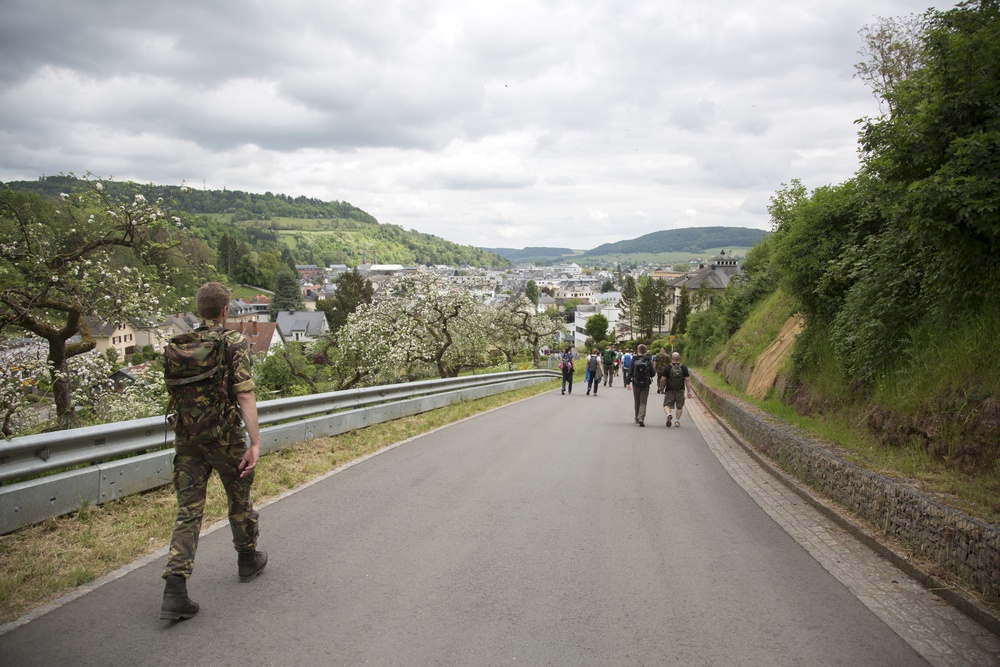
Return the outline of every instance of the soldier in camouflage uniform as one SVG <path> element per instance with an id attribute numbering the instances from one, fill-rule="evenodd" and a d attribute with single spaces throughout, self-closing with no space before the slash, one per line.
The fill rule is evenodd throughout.
<path id="1" fill-rule="evenodd" d="M 224 329 L 230 298 L 229 290 L 220 283 L 206 283 L 198 290 L 196 301 L 198 312 L 203 321 L 195 333 L 221 331 L 225 338 L 224 369 L 229 399 L 222 412 L 224 424 L 220 436 L 211 438 L 179 437 L 175 443 L 173 482 L 178 502 L 178 513 L 170 544 L 169 558 L 163 576 L 166 584 L 161 611 L 161 620 L 181 620 L 192 617 L 199 608 L 187 595 L 186 580 L 191 574 L 204 512 L 207 484 L 213 469 L 218 472 L 228 498 L 229 516 L 234 546 L 238 553 L 238 575 L 241 582 L 252 581 L 264 568 L 267 562 L 266 552 L 256 550 L 258 535 L 258 517 L 249 498 L 261 446 L 248 340 L 239 332 Z M 249 448 L 244 442 L 249 434 Z"/>

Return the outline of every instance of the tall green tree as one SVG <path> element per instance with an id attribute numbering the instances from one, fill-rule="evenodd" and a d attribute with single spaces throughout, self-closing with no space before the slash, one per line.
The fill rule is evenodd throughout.
<path id="1" fill-rule="evenodd" d="M 657 323 L 658 331 L 662 331 L 665 325 L 666 320 L 667 308 L 670 302 L 670 296 L 672 291 L 664 278 L 658 278 L 654 280 L 654 291 L 656 303 Z"/>
<path id="2" fill-rule="evenodd" d="M 682 334 L 686 333 L 688 320 L 691 312 L 691 302 L 687 287 L 682 285 L 681 293 L 676 316 L 671 331 L 672 334 Z"/>
<path id="3" fill-rule="evenodd" d="M 880 188 L 878 199 L 893 230 L 912 232 L 914 251 L 938 256 L 922 280 L 923 296 L 934 298 L 929 305 L 939 308 L 969 307 L 981 302 L 994 285 L 983 277 L 995 267 L 1000 246 L 1000 225 L 996 224 L 1000 203 L 1000 171 L 996 157 L 1000 152 L 1000 88 L 997 84 L 997 73 L 1000 69 L 1000 4 L 995 0 L 962 2 L 952 10 L 928 12 L 921 67 L 885 93 L 893 108 L 891 116 L 865 122 L 861 139 L 864 174 L 875 178 Z"/>
<path id="4" fill-rule="evenodd" d="M 257 253 L 247 253 L 238 260 L 234 278 L 241 284 L 262 287 L 267 285 L 267 281 L 256 260 Z"/>
<path id="5" fill-rule="evenodd" d="M 638 301 L 636 309 L 636 322 L 641 339 L 651 340 L 655 329 L 660 321 L 659 301 L 656 280 L 643 275 L 638 282 Z"/>
<path id="6" fill-rule="evenodd" d="M 219 270 L 231 278 L 236 278 L 237 267 L 240 260 L 239 245 L 229 234 L 224 233 L 220 239 L 217 253 Z"/>
<path id="7" fill-rule="evenodd" d="M 282 271 L 277 276 L 275 290 L 271 305 L 272 312 L 304 310 L 304 303 L 301 289 L 296 275 L 288 271 Z"/>
<path id="8" fill-rule="evenodd" d="M 349 316 L 364 304 L 371 304 L 373 297 L 373 287 L 371 281 L 362 277 L 358 271 L 355 269 L 340 276 L 336 284 L 336 291 L 332 298 L 318 304 L 325 304 L 323 307 L 331 332 L 334 333 L 347 323 Z"/>
<path id="9" fill-rule="evenodd" d="M 525 295 L 533 304 L 537 306 L 539 302 L 539 291 L 536 282 L 533 280 L 529 280 L 526 285 L 525 290 Z"/>
<path id="10" fill-rule="evenodd" d="M 621 307 L 624 317 L 628 322 L 630 332 L 634 332 L 635 326 L 635 316 L 639 299 L 637 283 L 632 275 L 626 275 L 623 282 L 621 292 L 622 296 L 621 301 Z"/>
<path id="11" fill-rule="evenodd" d="M 607 317 L 602 314 L 598 313 L 590 316 L 587 320 L 585 327 L 587 334 L 597 343 L 607 340 L 608 334 L 609 321 Z"/>
<path id="12" fill-rule="evenodd" d="M 291 251 L 286 245 L 280 249 L 281 263 L 290 270 L 293 274 L 297 274 L 296 263 Z"/>

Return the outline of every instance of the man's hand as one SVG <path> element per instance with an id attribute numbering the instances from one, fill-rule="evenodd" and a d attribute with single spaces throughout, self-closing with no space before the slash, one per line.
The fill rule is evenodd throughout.
<path id="1" fill-rule="evenodd" d="M 243 478 L 247 477 L 255 468 L 259 460 L 260 454 L 260 446 L 259 444 L 253 445 L 246 450 L 242 459 L 237 468 L 241 471 L 240 477 Z"/>
<path id="2" fill-rule="evenodd" d="M 251 445 L 246 451 L 238 467 L 241 472 L 240 478 L 247 477 L 255 468 L 259 460 L 261 448 L 257 409 L 255 397 L 252 391 L 238 393 L 236 397 L 243 422 Z"/>

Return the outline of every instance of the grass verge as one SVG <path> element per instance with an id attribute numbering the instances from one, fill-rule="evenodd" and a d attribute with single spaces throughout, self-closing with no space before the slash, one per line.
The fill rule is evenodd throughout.
<path id="1" fill-rule="evenodd" d="M 12 621 L 27 612 L 167 545 L 175 518 L 176 506 L 172 489 L 165 487 L 145 493 L 130 496 L 99 506 L 88 506 L 72 514 L 52 519 L 0 537 L 0 623 Z M 254 503 L 259 504 L 352 461 L 400 441 L 483 412 L 549 391 L 560 386 L 556 381 L 477 400 L 458 404 L 336 436 L 315 439 L 262 457 L 254 486 Z M 208 491 L 204 523 L 206 527 L 227 516 L 226 499 L 217 476 L 213 476 Z"/>

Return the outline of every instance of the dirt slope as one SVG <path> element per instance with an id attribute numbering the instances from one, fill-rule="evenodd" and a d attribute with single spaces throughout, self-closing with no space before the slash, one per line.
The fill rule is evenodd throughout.
<path id="1" fill-rule="evenodd" d="M 804 327 L 802 315 L 795 315 L 788 319 L 774 341 L 756 360 L 749 383 L 746 389 L 746 393 L 759 400 L 765 398 L 768 391 L 774 384 L 779 370 L 785 358 L 796 338 Z"/>

